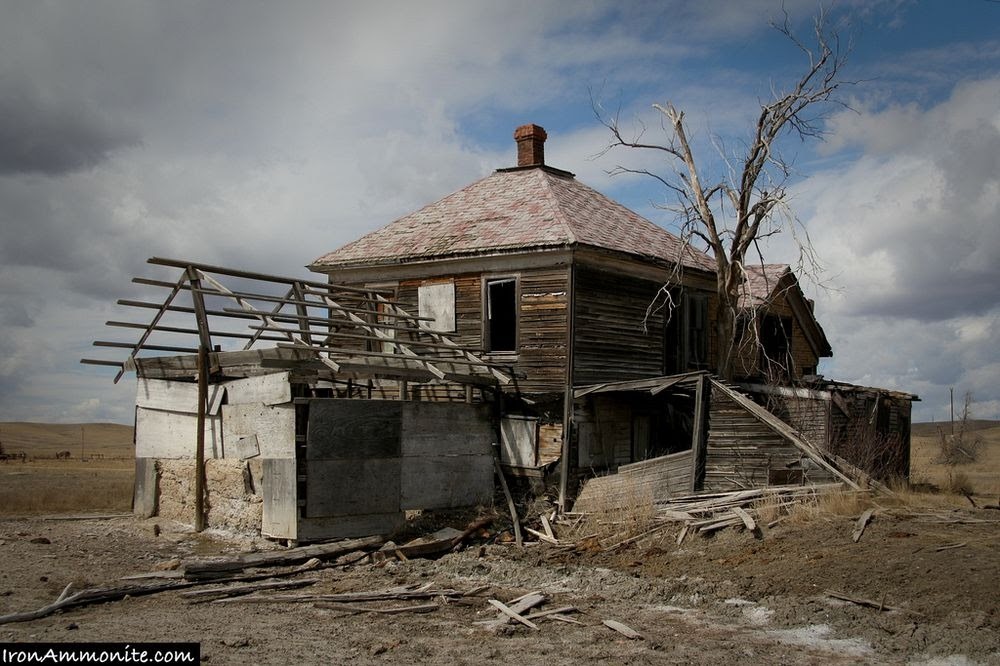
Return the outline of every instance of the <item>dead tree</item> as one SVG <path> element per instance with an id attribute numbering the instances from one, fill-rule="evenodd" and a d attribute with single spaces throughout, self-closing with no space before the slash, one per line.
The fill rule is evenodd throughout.
<path id="1" fill-rule="evenodd" d="M 797 221 L 788 204 L 787 189 L 792 166 L 781 157 L 776 143 L 787 134 L 804 140 L 822 137 L 821 122 L 832 105 L 842 105 L 835 93 L 847 82 L 840 77 L 848 48 L 842 51 L 838 35 L 828 29 L 822 12 L 814 19 L 812 44 L 806 44 L 794 35 L 786 13 L 783 23 L 772 25 L 801 51 L 808 63 L 803 74 L 784 92 L 772 86 L 771 102 L 762 104 L 744 151 L 737 160 L 722 154 L 728 176 L 708 183 L 689 141 L 683 112 L 671 103 L 653 104 L 668 140 L 664 143 L 643 142 L 644 127 L 629 139 L 623 131 L 617 115 L 608 116 L 594 103 L 599 120 L 611 131 L 612 139 L 606 150 L 622 147 L 661 152 L 673 173 L 667 177 L 648 169 L 617 166 L 611 173 L 634 173 L 652 177 L 676 196 L 677 206 L 670 206 L 679 216 L 684 246 L 704 244 L 715 260 L 717 276 L 716 293 L 717 373 L 730 380 L 734 373 L 735 334 L 741 291 L 745 289 L 747 256 L 753 251 L 760 255 L 759 241 L 789 227 L 794 234 Z M 807 234 L 795 234 L 800 246 L 800 265 L 818 268 Z M 678 285 L 681 261 L 669 281 Z"/>

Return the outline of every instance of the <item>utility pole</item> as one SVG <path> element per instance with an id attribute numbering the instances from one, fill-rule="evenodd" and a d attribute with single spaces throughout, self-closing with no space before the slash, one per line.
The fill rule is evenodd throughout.
<path id="1" fill-rule="evenodd" d="M 953 387 L 949 387 L 950 399 L 950 425 L 951 435 L 954 436 L 954 404 Z"/>

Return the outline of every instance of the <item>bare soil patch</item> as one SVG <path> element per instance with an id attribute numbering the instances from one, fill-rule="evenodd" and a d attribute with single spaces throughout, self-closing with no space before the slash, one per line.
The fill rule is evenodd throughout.
<path id="1" fill-rule="evenodd" d="M 902 663 L 944 659 L 951 663 L 1000 663 L 1000 615 L 996 581 L 1000 580 L 1000 518 L 997 511 L 914 507 L 879 510 L 859 543 L 852 542 L 853 516 L 780 523 L 757 539 L 745 531 L 729 529 L 712 538 L 691 537 L 677 547 L 674 532 L 612 552 L 590 553 L 537 544 L 524 547 L 479 544 L 435 560 L 390 561 L 383 566 L 364 564 L 300 574 L 321 579 L 302 594 L 381 590 L 409 583 L 466 590 L 489 584 L 487 592 L 455 601 L 437 600 L 438 610 L 422 614 L 354 613 L 302 603 L 194 603 L 174 591 L 78 609 L 30 622 L 0 625 L 0 641 L 199 641 L 209 663 L 425 663 L 578 664 L 582 662 L 645 663 Z M 52 602 L 70 581 L 76 589 L 112 584 L 123 576 L 146 572 L 165 561 L 276 546 L 266 541 L 211 533 L 193 534 L 156 519 L 50 520 L 32 518 L 0 521 L 0 614 L 33 609 Z M 575 606 L 581 626 L 539 619 L 539 631 L 513 624 L 495 633 L 473 623 L 498 616 L 487 597 L 507 601 L 537 589 L 549 598 L 544 608 Z M 830 598 L 830 589 L 900 609 L 886 612 Z M 639 631 L 643 639 L 630 640 L 601 624 L 611 618 Z"/>

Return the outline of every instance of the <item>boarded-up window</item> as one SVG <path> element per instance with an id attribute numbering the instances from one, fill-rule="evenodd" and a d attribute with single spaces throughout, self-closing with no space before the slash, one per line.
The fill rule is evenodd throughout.
<path id="1" fill-rule="evenodd" d="M 432 330 L 442 332 L 452 332 L 456 330 L 455 304 L 455 286 L 454 281 L 450 281 L 425 284 L 420 285 L 418 289 L 418 316 L 432 318 L 433 321 L 425 322 Z"/>
<path id="2" fill-rule="evenodd" d="M 538 419 L 531 417 L 511 416 L 501 418 L 501 462 L 515 466 L 531 467 L 536 465 L 536 450 Z"/>
<path id="3" fill-rule="evenodd" d="M 505 278 L 487 281 L 485 285 L 485 301 L 486 335 L 485 346 L 487 351 L 517 351 L 517 283 L 515 278 Z"/>

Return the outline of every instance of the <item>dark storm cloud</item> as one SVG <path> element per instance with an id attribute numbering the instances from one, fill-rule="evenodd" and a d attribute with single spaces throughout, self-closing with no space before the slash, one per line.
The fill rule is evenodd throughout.
<path id="1" fill-rule="evenodd" d="M 42 94 L 31 86 L 0 79 L 0 176 L 27 173 L 37 173 L 54 176 L 91 167 L 105 160 L 115 150 L 136 143 L 139 138 L 135 132 L 112 121 L 83 100 Z"/>

